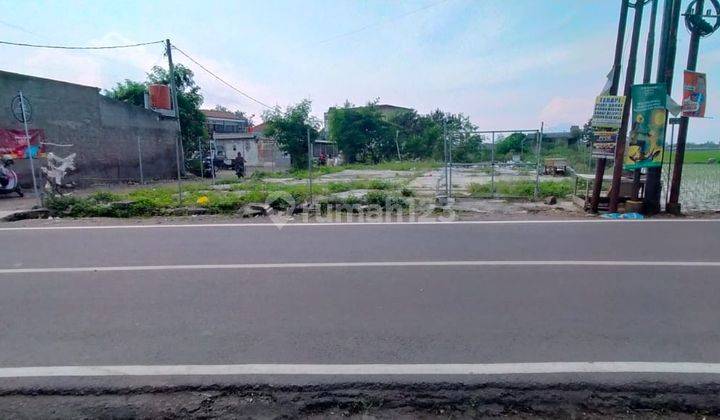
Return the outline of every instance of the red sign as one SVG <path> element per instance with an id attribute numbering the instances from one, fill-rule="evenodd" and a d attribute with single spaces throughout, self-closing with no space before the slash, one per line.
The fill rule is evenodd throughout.
<path id="1" fill-rule="evenodd" d="M 686 70 L 684 72 L 683 98 L 682 105 L 682 115 L 685 117 L 698 117 L 702 118 L 705 116 L 706 102 L 706 75 L 703 73 L 694 72 Z"/>
<path id="2" fill-rule="evenodd" d="M 27 154 L 28 144 L 24 130 L 8 129 L 0 129 L 0 155 L 8 155 L 15 159 L 23 159 L 28 158 Z M 43 129 L 30 129 L 28 132 L 30 139 L 30 150 L 33 158 L 45 154 L 45 146 L 43 143 L 45 139 L 45 134 Z"/>

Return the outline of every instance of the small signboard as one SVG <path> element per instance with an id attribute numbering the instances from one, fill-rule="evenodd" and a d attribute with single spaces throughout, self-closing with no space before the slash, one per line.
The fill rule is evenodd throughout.
<path id="1" fill-rule="evenodd" d="M 626 98 L 622 96 L 600 95 L 596 99 L 592 120 L 592 126 L 595 128 L 612 128 L 619 129 L 621 125 L 623 110 Z"/>
<path id="2" fill-rule="evenodd" d="M 597 158 L 614 159 L 616 146 L 618 135 L 618 130 L 604 130 L 602 131 L 594 131 L 593 138 L 592 157 Z"/>
<path id="3" fill-rule="evenodd" d="M 706 100 L 706 74 L 685 70 L 684 73 L 683 96 L 682 107 L 682 116 L 687 117 L 697 117 L 702 118 L 705 116 Z"/>

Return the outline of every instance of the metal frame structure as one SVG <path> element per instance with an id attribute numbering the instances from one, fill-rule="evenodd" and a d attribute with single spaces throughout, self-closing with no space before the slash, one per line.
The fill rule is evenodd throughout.
<path id="1" fill-rule="evenodd" d="M 535 180 L 534 199 L 537 199 L 539 194 L 540 156 L 542 149 L 542 140 L 544 128 L 544 123 L 542 123 L 540 129 L 500 130 L 486 130 L 462 132 L 461 134 L 466 136 L 477 135 L 485 135 L 490 134 L 491 140 L 491 157 L 490 161 L 491 171 L 491 197 L 496 199 L 495 180 L 495 168 L 497 164 L 495 158 L 496 134 L 512 134 L 516 133 L 525 134 L 535 134 L 536 142 L 536 153 L 537 159 L 535 166 L 536 179 Z M 444 177 L 445 187 L 445 197 L 449 198 L 453 196 L 452 185 L 452 171 L 455 166 L 459 167 L 475 165 L 484 163 L 479 162 L 475 163 L 457 164 L 452 161 L 452 142 L 448 142 L 448 133 L 444 128 L 444 150 L 445 154 L 444 159 L 445 166 L 443 175 L 438 181 L 436 188 L 439 197 L 440 187 Z"/>

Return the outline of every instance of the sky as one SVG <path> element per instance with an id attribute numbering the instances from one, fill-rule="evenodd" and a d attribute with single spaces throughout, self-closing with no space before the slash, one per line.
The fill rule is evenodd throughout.
<path id="1" fill-rule="evenodd" d="M 166 39 L 232 85 L 267 105 L 284 107 L 307 98 L 313 102 L 313 113 L 320 118 L 329 107 L 349 102 L 359 105 L 372 101 L 414 108 L 423 114 L 437 109 L 468 115 L 481 130 L 537 129 L 542 121 L 550 131 L 584 123 L 591 115 L 595 97 L 602 89 L 613 58 L 620 0 L 283 0 L 125 1 L 0 0 L 0 41 L 64 45 L 108 45 L 155 41 Z M 108 89 L 124 79 L 143 81 L 152 65 L 167 65 L 162 44 L 106 51 L 45 50 L 0 45 L 0 69 Z M 691 120 L 689 142 L 720 141 L 719 94 L 715 94 L 715 78 L 720 76 L 720 33 L 702 39 L 698 70 L 708 73 L 709 100 L 706 119 Z M 193 69 L 208 109 L 219 104 L 254 116 L 254 122 L 259 124 L 264 107 L 234 92 L 175 51 L 173 59 Z M 690 35 L 681 21 L 673 96 L 679 103 Z M 644 40 L 650 13 L 647 9 L 635 80 L 642 80 Z"/>

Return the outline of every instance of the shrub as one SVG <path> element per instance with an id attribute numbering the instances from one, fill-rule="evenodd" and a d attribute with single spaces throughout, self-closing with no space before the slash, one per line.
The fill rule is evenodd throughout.
<path id="1" fill-rule="evenodd" d="M 109 203 L 115 201 L 119 201 L 123 198 L 119 195 L 108 191 L 99 191 L 92 194 L 87 197 L 99 203 Z"/>
<path id="2" fill-rule="evenodd" d="M 390 209 L 406 208 L 410 205 L 404 198 L 396 196 L 390 195 L 383 191 L 370 191 L 366 196 L 366 200 L 365 200 L 368 205 L 376 205 L 385 210 Z"/>

